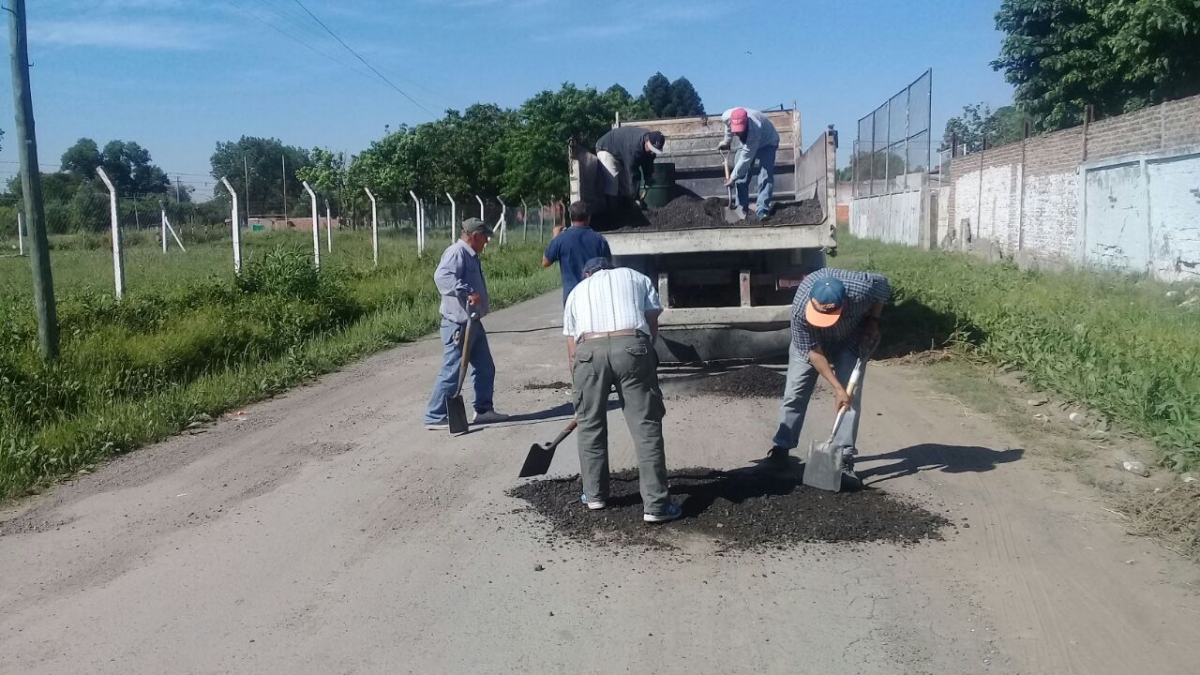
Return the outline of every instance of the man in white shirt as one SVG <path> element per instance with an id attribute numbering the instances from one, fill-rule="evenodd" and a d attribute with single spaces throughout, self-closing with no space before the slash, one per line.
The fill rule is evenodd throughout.
<path id="1" fill-rule="evenodd" d="M 624 401 L 623 410 L 637 453 L 645 523 L 666 522 L 680 517 L 682 510 L 669 496 L 662 425 L 665 408 L 657 376 L 657 359 L 653 349 L 658 331 L 658 316 L 664 311 L 653 283 L 646 276 L 627 268 L 615 268 L 607 258 L 593 258 L 584 267 L 584 278 L 569 294 L 564 309 L 564 335 L 568 336 L 568 350 L 572 363 L 579 454 L 584 491 L 581 499 L 590 510 L 605 509 L 610 480 L 607 441 L 607 396 L 614 385 Z"/>

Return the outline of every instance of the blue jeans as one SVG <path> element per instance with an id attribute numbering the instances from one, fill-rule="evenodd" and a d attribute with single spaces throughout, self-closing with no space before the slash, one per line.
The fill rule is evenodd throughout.
<path id="1" fill-rule="evenodd" d="M 740 208 L 749 208 L 749 185 L 750 177 L 753 172 L 755 162 L 759 163 L 758 182 L 758 191 L 756 208 L 758 212 L 768 212 L 773 194 L 776 155 L 778 150 L 778 145 L 760 147 L 758 152 L 751 160 L 751 165 L 745 177 L 735 183 L 737 194 L 737 203 Z"/>
<path id="2" fill-rule="evenodd" d="M 442 318 L 440 333 L 444 351 L 443 365 L 436 379 L 424 419 L 424 424 L 444 424 L 448 420 L 445 398 L 456 394 L 461 362 L 463 357 L 462 342 L 466 326 Z M 490 411 L 493 407 L 495 368 L 485 330 L 481 322 L 476 320 L 470 332 L 468 360 L 474 392 L 473 408 L 480 413 Z"/>
<path id="3" fill-rule="evenodd" d="M 807 354 L 800 354 L 793 343 L 789 348 L 789 362 L 783 400 L 780 411 L 778 428 L 773 441 L 774 446 L 791 450 L 797 447 L 809 402 L 816 383 L 820 376 L 810 363 Z M 847 412 L 835 440 L 840 447 L 855 448 L 859 425 L 862 393 L 865 380 L 865 366 L 857 388 L 852 397 L 852 410 Z M 853 348 L 842 348 L 830 358 L 830 363 L 839 382 L 846 387 L 858 356 Z M 831 430 L 836 413 L 832 408 L 829 412 L 829 426 Z M 828 437 L 823 432 L 817 442 L 824 442 Z"/>

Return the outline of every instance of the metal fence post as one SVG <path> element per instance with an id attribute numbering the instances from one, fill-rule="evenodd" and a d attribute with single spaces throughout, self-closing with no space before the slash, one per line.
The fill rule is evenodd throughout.
<path id="1" fill-rule="evenodd" d="M 97 167 L 97 173 L 109 191 L 110 199 L 111 234 L 114 271 L 115 296 L 118 301 L 122 299 L 124 291 L 124 274 L 123 253 L 121 243 L 121 232 L 119 222 L 119 215 L 116 189 L 102 167 Z"/>
<path id="2" fill-rule="evenodd" d="M 237 192 L 233 188 L 226 177 L 222 177 L 221 182 L 225 186 L 231 197 L 232 207 L 232 229 L 234 261 L 235 274 L 240 274 L 241 264 L 240 235 L 239 208 L 239 204 Z"/>
<path id="3" fill-rule="evenodd" d="M 376 267 L 378 264 L 379 251 L 378 232 L 378 224 L 377 203 L 375 197 L 369 188 L 364 187 L 364 190 L 368 197 L 371 203 L 372 223 L 373 262 Z"/>
<path id="4" fill-rule="evenodd" d="M 312 227 L 313 248 L 314 254 L 314 265 L 316 269 L 320 269 L 319 227 L 319 219 L 317 202 L 317 198 L 310 185 L 306 181 L 302 181 L 302 186 L 309 195 L 310 199 L 310 208 Z"/>

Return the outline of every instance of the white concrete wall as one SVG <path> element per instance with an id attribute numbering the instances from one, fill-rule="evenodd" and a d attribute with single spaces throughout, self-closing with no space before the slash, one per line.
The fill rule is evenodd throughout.
<path id="1" fill-rule="evenodd" d="M 1060 261 L 1094 268 L 1139 273 L 1148 272 L 1165 281 L 1200 280 L 1200 147 L 1171 152 L 1121 156 L 1084 164 L 1070 172 L 1026 174 L 1020 161 L 961 172 L 953 181 L 956 222 L 937 225 L 941 237 L 949 226 L 959 228 L 957 244 L 964 249 L 995 249 L 1009 255 L 1021 255 L 1049 261 Z M 970 242 L 962 228 L 962 220 L 969 220 Z"/>
<path id="2" fill-rule="evenodd" d="M 912 191 L 889 195 L 853 200 L 850 206 L 850 232 L 856 236 L 912 246 L 921 245 L 921 225 L 923 221 L 922 191 Z"/>
<path id="3" fill-rule="evenodd" d="M 1024 197 L 1022 206 L 1021 250 L 1035 252 L 1041 257 L 1065 261 L 1074 259 L 1076 252 L 1076 234 L 1078 219 L 1078 177 L 1076 172 L 1026 175 Z"/>
<path id="4" fill-rule="evenodd" d="M 1179 159 L 1147 162 L 1147 176 L 1150 210 L 1149 216 L 1152 272 L 1158 277 L 1175 281 L 1200 280 L 1200 155 L 1188 155 Z"/>

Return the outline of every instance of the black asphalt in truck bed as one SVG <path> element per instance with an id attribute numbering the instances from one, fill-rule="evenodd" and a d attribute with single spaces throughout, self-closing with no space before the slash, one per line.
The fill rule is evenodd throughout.
<path id="1" fill-rule="evenodd" d="M 727 208 L 728 200 L 716 198 L 703 199 L 685 195 L 677 197 L 663 207 L 652 207 L 644 212 L 635 208 L 618 208 L 592 216 L 592 228 L 600 232 L 609 232 L 638 230 L 653 231 L 675 231 L 699 229 L 774 227 L 819 224 L 824 217 L 818 200 L 777 204 L 769 217 L 761 222 L 752 217 L 733 223 L 726 222 L 724 212 Z"/>

